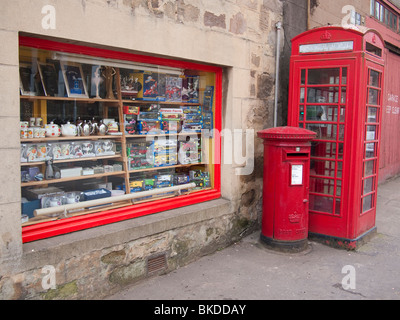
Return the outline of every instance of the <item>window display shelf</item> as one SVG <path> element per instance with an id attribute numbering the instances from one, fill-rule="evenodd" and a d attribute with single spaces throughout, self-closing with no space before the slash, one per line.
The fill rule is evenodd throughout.
<path id="1" fill-rule="evenodd" d="M 36 138 L 24 138 L 20 139 L 21 143 L 32 142 L 48 142 L 53 141 L 51 142 L 58 141 L 79 140 L 88 140 L 109 139 L 120 139 L 122 136 L 122 134 L 118 135 L 101 135 L 81 136 L 62 136 L 56 137 Z"/>
<path id="2" fill-rule="evenodd" d="M 76 162 L 87 161 L 108 160 L 113 159 L 117 159 L 121 161 L 124 161 L 123 156 L 122 158 L 121 154 L 117 154 L 115 155 L 104 156 L 92 157 L 86 157 L 74 158 L 59 160 L 55 160 L 54 159 L 53 164 L 64 163 Z M 39 161 L 35 162 L 27 162 L 25 163 L 21 162 L 21 166 L 32 166 L 45 165 L 47 161 Z"/>
<path id="3" fill-rule="evenodd" d="M 22 95 L 20 95 L 21 100 L 22 99 L 34 101 L 35 100 L 44 100 L 65 101 L 72 101 L 90 103 L 98 102 L 111 103 L 115 103 L 114 107 L 115 106 L 117 107 L 120 100 L 116 99 L 111 99 L 91 98 L 86 98 L 66 97 L 45 96 L 44 96 Z"/>
<path id="4" fill-rule="evenodd" d="M 146 168 L 133 170 L 129 170 L 129 173 L 135 173 L 142 172 L 155 171 L 167 169 L 176 168 L 186 168 L 192 166 L 201 165 L 205 165 L 205 163 L 198 162 L 200 163 L 181 164 L 168 166 L 163 166 Z"/>
<path id="5" fill-rule="evenodd" d="M 185 106 L 198 106 L 202 104 L 200 103 L 192 103 L 184 101 L 159 101 L 139 100 L 126 100 L 122 99 L 121 101 L 125 104 L 125 103 L 144 104 L 152 104 L 169 105 L 180 106 L 184 105 Z"/>
<path id="6" fill-rule="evenodd" d="M 119 171 L 117 172 L 110 172 L 98 174 L 84 175 L 65 178 L 55 179 L 49 180 L 35 181 L 25 182 L 21 182 L 21 187 L 38 186 L 67 182 L 86 179 L 90 179 L 107 177 L 112 176 L 125 176 L 125 171 Z"/>

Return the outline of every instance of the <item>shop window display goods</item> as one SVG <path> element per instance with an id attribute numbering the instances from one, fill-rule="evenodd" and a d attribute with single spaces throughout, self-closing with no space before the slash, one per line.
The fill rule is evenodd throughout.
<path id="1" fill-rule="evenodd" d="M 137 202 L 155 212 L 154 203 L 172 197 L 175 207 L 197 202 L 202 193 L 211 199 L 219 197 L 220 180 L 218 166 L 212 163 L 219 145 L 210 133 L 202 136 L 202 129 L 212 130 L 219 121 L 214 115 L 219 106 L 215 97 L 215 89 L 219 82 L 221 70 L 214 67 L 201 67 L 197 69 L 188 63 L 181 62 L 182 68 L 168 66 L 169 60 L 155 60 L 162 63 L 153 67 L 152 72 L 134 59 L 152 61 L 149 57 L 120 54 L 125 60 L 104 59 L 116 52 L 89 48 L 92 52 L 98 51 L 100 58 L 77 53 L 81 47 L 59 43 L 68 50 L 55 50 L 56 42 L 41 40 L 39 48 L 35 39 L 21 37 L 20 56 L 20 103 L 21 218 L 22 225 L 27 234 L 35 233 L 35 226 L 56 224 L 66 220 L 84 216 L 89 220 L 91 216 L 126 210 L 133 213 L 127 217 L 137 217 Z M 132 201 L 112 201 L 112 196 L 140 192 L 180 185 L 193 183 L 193 187 L 178 193 L 169 190 Z M 86 207 L 84 201 L 110 197 L 110 204 Z M 64 212 L 44 213 L 41 209 L 65 206 Z M 83 204 L 74 210 L 67 210 L 70 204 Z M 35 240 L 38 236 L 27 237 L 23 241 Z M 83 223 L 78 229 L 88 228 Z M 182 202 L 186 198 L 194 200 Z"/>

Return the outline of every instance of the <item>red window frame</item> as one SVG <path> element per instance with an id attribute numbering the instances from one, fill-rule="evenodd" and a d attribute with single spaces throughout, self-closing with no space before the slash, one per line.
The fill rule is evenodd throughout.
<path id="1" fill-rule="evenodd" d="M 219 198 L 221 197 L 221 166 L 218 160 L 213 164 L 214 168 L 214 185 L 212 189 L 208 190 L 200 191 L 190 195 L 181 195 L 173 198 L 154 201 L 149 203 L 144 203 L 132 205 L 116 209 L 105 211 L 53 221 L 40 223 L 22 228 L 22 239 L 23 243 L 104 225 L 125 220 L 191 205 Z M 222 78 L 223 71 L 221 67 L 214 66 L 190 62 L 136 54 L 124 52 L 120 52 L 113 50 L 59 42 L 51 40 L 34 38 L 25 36 L 19 36 L 19 45 L 29 47 L 47 50 L 51 50 L 85 55 L 95 57 L 123 60 L 186 69 L 193 69 L 206 72 L 211 72 L 215 73 L 215 103 L 214 128 L 217 132 L 221 131 Z M 214 159 L 221 159 L 221 145 L 220 134 L 214 135 Z"/>

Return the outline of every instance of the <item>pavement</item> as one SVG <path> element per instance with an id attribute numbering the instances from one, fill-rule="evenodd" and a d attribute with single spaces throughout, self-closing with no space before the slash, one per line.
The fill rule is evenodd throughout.
<path id="1" fill-rule="evenodd" d="M 377 216 L 376 220 L 377 232 L 373 238 L 355 251 L 336 249 L 310 240 L 308 249 L 300 253 L 280 253 L 266 248 L 259 240 L 260 232 L 256 232 L 242 239 L 241 241 L 211 255 L 205 256 L 186 266 L 164 275 L 147 279 L 106 298 L 106 300 L 248 300 L 400 300 L 400 178 L 395 178 L 378 186 Z"/>

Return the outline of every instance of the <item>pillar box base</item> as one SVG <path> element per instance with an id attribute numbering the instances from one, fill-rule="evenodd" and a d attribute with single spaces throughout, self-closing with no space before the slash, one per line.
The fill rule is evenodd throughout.
<path id="1" fill-rule="evenodd" d="M 308 247 L 308 240 L 306 239 L 295 241 L 281 241 L 269 238 L 261 234 L 260 237 L 261 242 L 268 248 L 276 251 L 288 253 L 296 253 L 301 252 L 307 249 Z"/>

